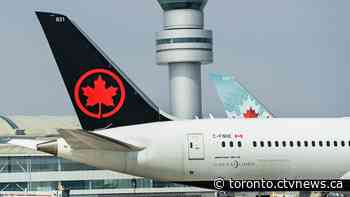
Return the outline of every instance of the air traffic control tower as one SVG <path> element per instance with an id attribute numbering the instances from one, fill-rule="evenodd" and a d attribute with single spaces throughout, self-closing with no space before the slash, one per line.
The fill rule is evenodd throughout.
<path id="1" fill-rule="evenodd" d="M 157 0 L 164 12 L 163 30 L 157 33 L 156 48 L 156 60 L 158 65 L 169 65 L 170 89 L 170 102 L 172 114 L 180 118 L 188 119 L 192 119 L 196 116 L 201 117 L 202 113 L 201 88 L 201 65 L 205 64 L 212 63 L 213 59 L 213 50 L 212 31 L 204 29 L 204 15 L 203 10 L 208 0 Z"/>

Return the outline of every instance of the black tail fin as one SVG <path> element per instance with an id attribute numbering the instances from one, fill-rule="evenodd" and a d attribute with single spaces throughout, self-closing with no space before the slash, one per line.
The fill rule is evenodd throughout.
<path id="1" fill-rule="evenodd" d="M 123 73 L 111 60 L 107 58 L 103 52 L 67 17 L 59 14 L 42 12 L 36 12 L 50 46 L 71 99 L 83 129 L 91 130 L 137 124 L 159 121 L 170 120 L 161 114 L 159 108 L 154 105 Z"/>

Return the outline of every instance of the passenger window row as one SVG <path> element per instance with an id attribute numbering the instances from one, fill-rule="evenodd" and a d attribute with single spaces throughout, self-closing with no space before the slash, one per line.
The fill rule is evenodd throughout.
<path id="1" fill-rule="evenodd" d="M 349 146 L 350 148 L 350 141 L 346 142 L 344 140 L 340 141 L 329 141 L 331 140 L 325 141 L 310 141 L 304 140 L 306 141 L 253 141 L 252 143 L 253 147 L 317 147 L 342 147 Z"/>
<path id="2" fill-rule="evenodd" d="M 233 141 L 229 141 L 229 143 L 227 145 L 229 147 L 234 147 L 234 146 L 238 147 L 242 147 L 242 142 L 241 141 L 237 141 L 236 145 L 235 146 Z M 223 142 L 222 140 L 221 145 L 224 149 L 226 147 L 226 142 L 224 141 Z"/>

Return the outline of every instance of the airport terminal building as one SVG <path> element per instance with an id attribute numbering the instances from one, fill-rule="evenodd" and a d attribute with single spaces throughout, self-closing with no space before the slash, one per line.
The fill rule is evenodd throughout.
<path id="1" fill-rule="evenodd" d="M 198 197 L 203 196 L 214 196 L 214 192 L 208 190 L 181 185 L 173 183 L 162 182 L 100 169 L 59 158 L 54 157 L 47 154 L 20 147 L 6 144 L 6 139 L 13 136 L 27 138 L 41 138 L 45 140 L 58 137 L 57 128 L 80 128 L 78 121 L 75 117 L 63 116 L 65 117 L 47 116 L 0 116 L 0 130 L 2 142 L 0 146 L 0 191 L 3 192 L 49 192 L 56 191 L 60 189 L 70 190 L 70 195 L 75 196 L 117 195 L 126 196 L 194 196 Z"/>

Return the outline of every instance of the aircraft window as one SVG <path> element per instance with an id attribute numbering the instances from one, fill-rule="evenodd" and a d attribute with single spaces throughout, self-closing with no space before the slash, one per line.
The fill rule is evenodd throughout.
<path id="1" fill-rule="evenodd" d="M 344 147 L 345 145 L 345 141 L 341 141 L 341 146 Z"/>
<path id="2" fill-rule="evenodd" d="M 264 147 L 264 142 L 262 141 L 260 141 L 260 146 L 263 147 Z"/>
<path id="3" fill-rule="evenodd" d="M 338 144 L 337 141 L 334 141 L 334 147 L 337 147 Z"/>
<path id="4" fill-rule="evenodd" d="M 327 141 L 326 143 L 327 147 L 330 147 L 330 141 Z"/>
<path id="5" fill-rule="evenodd" d="M 286 147 L 286 141 L 282 141 L 282 146 L 285 147 Z"/>
<path id="6" fill-rule="evenodd" d="M 279 146 L 279 142 L 277 141 L 275 141 L 275 147 L 278 147 Z"/>
<path id="7" fill-rule="evenodd" d="M 233 141 L 231 141 L 229 143 L 231 148 L 232 146 L 233 148 Z"/>
<path id="8" fill-rule="evenodd" d="M 291 141 L 289 143 L 291 148 L 292 146 L 293 148 L 293 141 Z"/>
<path id="9" fill-rule="evenodd" d="M 269 147 L 273 146 L 272 145 L 271 141 L 269 141 L 267 142 L 268 146 Z"/>
<path id="10" fill-rule="evenodd" d="M 225 147 L 225 141 L 222 141 L 221 145 L 223 146 L 221 147 Z"/>
<path id="11" fill-rule="evenodd" d="M 307 147 L 308 147 L 308 141 L 304 141 L 304 146 Z"/>
<path id="12" fill-rule="evenodd" d="M 350 146 L 350 141 L 348 141 L 348 145 Z"/>
<path id="13" fill-rule="evenodd" d="M 311 142 L 312 146 L 313 147 L 317 146 L 316 145 L 315 141 L 313 141 Z"/>
<path id="14" fill-rule="evenodd" d="M 194 143 L 190 142 L 190 148 L 193 148 L 193 144 Z"/>
<path id="15" fill-rule="evenodd" d="M 323 142 L 321 141 L 319 141 L 319 146 L 322 147 L 323 146 Z"/>
<path id="16" fill-rule="evenodd" d="M 253 146 L 256 147 L 257 146 L 257 142 L 255 141 L 253 141 Z"/>
<path id="17" fill-rule="evenodd" d="M 242 145 L 241 141 L 236 142 L 238 143 L 238 147 L 241 147 Z"/>
<path id="18" fill-rule="evenodd" d="M 300 147 L 301 146 L 301 142 L 299 141 L 297 141 L 297 146 Z"/>

